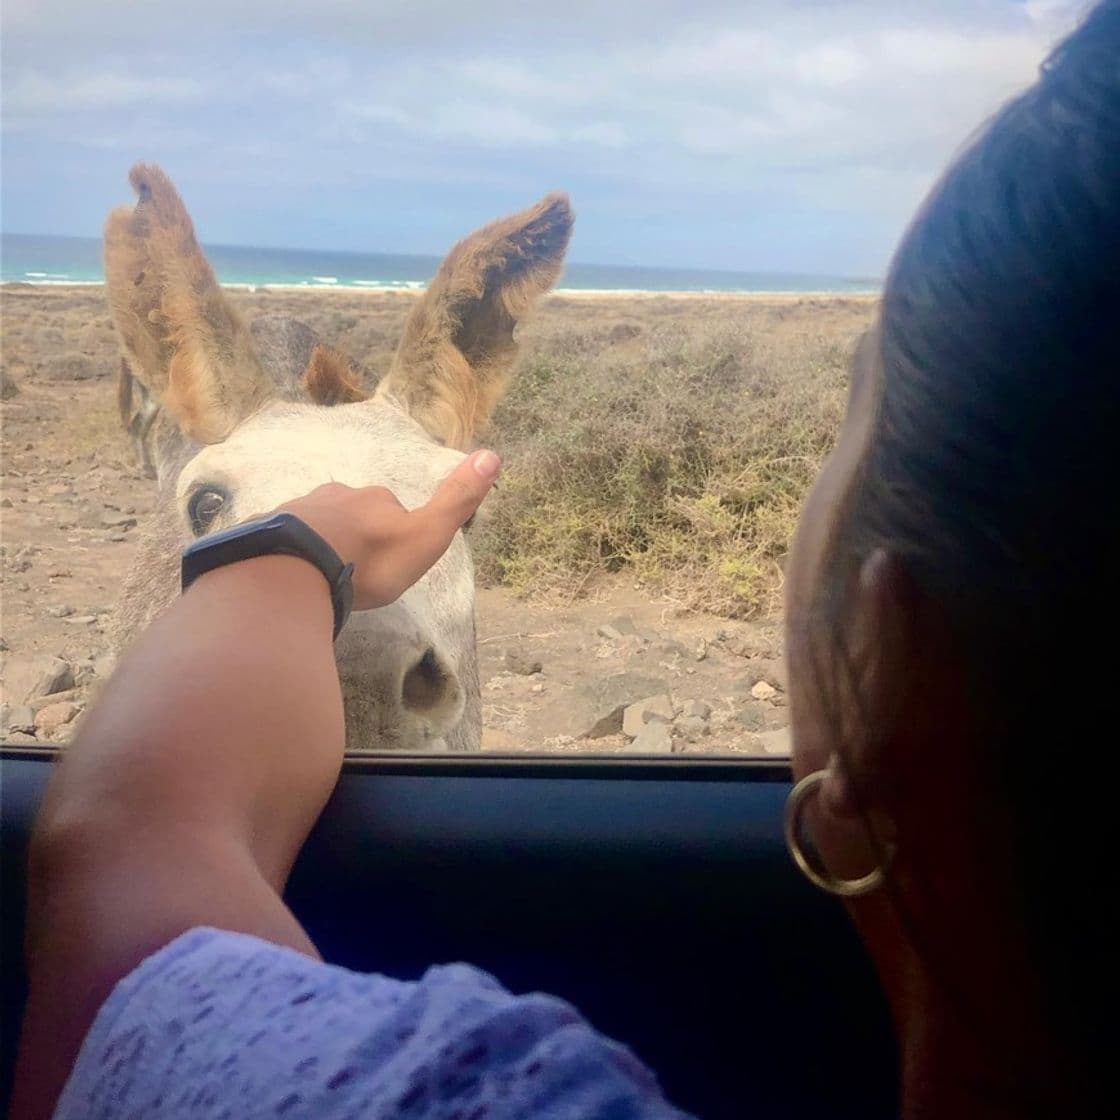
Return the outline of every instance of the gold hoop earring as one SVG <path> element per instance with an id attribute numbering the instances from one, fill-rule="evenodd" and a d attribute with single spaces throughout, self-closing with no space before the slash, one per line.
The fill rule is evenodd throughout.
<path id="1" fill-rule="evenodd" d="M 828 775 L 828 769 L 821 769 L 809 774 L 794 785 L 787 798 L 784 814 L 784 833 L 786 845 L 796 865 L 809 881 L 826 892 L 835 896 L 849 898 L 864 896 L 881 888 L 885 881 L 885 868 L 878 866 L 864 876 L 853 879 L 841 878 L 815 865 L 806 853 L 802 844 L 801 834 L 803 810 L 808 798 L 818 791 Z M 886 846 L 888 867 L 894 855 L 894 846 Z"/>

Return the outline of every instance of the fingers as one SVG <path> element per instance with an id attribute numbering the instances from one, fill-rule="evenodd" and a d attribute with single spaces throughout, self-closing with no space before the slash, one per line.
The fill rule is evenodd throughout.
<path id="1" fill-rule="evenodd" d="M 411 583 L 436 563 L 446 550 L 457 532 L 476 512 L 497 479 L 501 465 L 498 457 L 493 451 L 481 450 L 472 454 L 442 481 L 428 503 L 414 511 L 411 516 L 415 532 L 411 542 L 407 566 Z"/>
<path id="2" fill-rule="evenodd" d="M 448 541 L 476 512 L 498 477 L 501 465 L 498 456 L 491 450 L 481 450 L 473 453 L 457 466 L 439 485 L 430 501 L 421 510 L 425 520 L 446 533 Z"/>
<path id="3" fill-rule="evenodd" d="M 327 484 L 283 507 L 301 517 L 331 545 L 341 558 L 354 564 L 355 609 L 366 609 L 391 603 L 428 571 L 446 551 L 459 529 L 473 516 L 495 482 L 500 469 L 499 457 L 490 451 L 477 451 L 462 462 L 441 482 L 428 503 L 409 512 L 388 489 L 379 486 L 354 489 L 338 483 Z"/>

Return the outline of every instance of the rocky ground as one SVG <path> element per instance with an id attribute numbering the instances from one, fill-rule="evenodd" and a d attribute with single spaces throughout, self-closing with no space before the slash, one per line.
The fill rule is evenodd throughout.
<path id="1" fill-rule="evenodd" d="M 780 654 L 780 628 L 775 621 L 759 624 L 730 622 L 709 616 L 681 614 L 677 605 L 649 598 L 639 590 L 615 584 L 589 599 L 553 609 L 518 602 L 500 589 L 484 589 L 479 594 L 480 658 L 483 677 L 484 747 L 493 750 L 631 751 L 645 753 L 696 751 L 711 753 L 788 754 L 788 738 L 784 667 Z"/>
<path id="2" fill-rule="evenodd" d="M 10 743 L 66 742 L 113 664 L 106 627 L 123 575 L 134 554 L 136 529 L 153 507 L 154 484 L 140 473 L 117 421 L 114 396 L 115 345 L 99 290 L 4 295 L 3 479 L 0 500 L 0 733 Z M 485 751 L 519 751 L 786 754 L 789 746 L 779 622 L 744 623 L 685 612 L 675 601 L 655 598 L 624 578 L 585 589 L 582 598 L 568 603 L 524 601 L 501 588 L 481 588 L 478 597 L 479 651 L 483 688 Z"/>

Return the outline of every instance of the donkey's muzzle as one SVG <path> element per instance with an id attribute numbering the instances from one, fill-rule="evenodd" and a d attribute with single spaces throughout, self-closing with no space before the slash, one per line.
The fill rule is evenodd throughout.
<path id="1" fill-rule="evenodd" d="M 461 686 L 454 672 L 433 647 L 428 646 L 421 655 L 402 675 L 400 687 L 400 701 L 403 709 L 425 725 L 431 738 L 441 737 L 457 723 L 462 713 L 464 700 Z"/>

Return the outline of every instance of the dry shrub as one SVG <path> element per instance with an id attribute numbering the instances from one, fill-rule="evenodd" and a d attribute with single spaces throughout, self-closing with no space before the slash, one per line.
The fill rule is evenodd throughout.
<path id="1" fill-rule="evenodd" d="M 103 357 L 99 360 L 77 351 L 66 351 L 59 354 L 52 354 L 39 362 L 36 368 L 37 373 L 50 380 L 57 381 L 80 381 L 111 377 L 115 371 L 111 363 Z"/>
<path id="2" fill-rule="evenodd" d="M 19 384 L 10 373 L 6 365 L 0 361 L 0 400 L 9 400 L 19 395 L 20 391 Z"/>
<path id="3" fill-rule="evenodd" d="M 635 329 L 556 317 L 527 341 L 527 352 L 495 419 L 491 440 L 507 461 L 500 492 L 477 535 L 476 550 L 481 576 L 526 593 L 574 592 L 597 575 L 626 569 L 693 608 L 741 618 L 775 608 L 783 564 L 802 498 L 835 437 L 841 417 L 850 349 L 871 315 L 867 304 L 848 314 L 794 316 L 734 305 L 728 310 L 654 319 Z"/>

